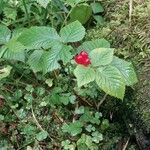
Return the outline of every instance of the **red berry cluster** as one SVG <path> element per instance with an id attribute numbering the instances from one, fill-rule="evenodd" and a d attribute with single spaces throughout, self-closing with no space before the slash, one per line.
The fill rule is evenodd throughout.
<path id="1" fill-rule="evenodd" d="M 74 58 L 76 63 L 79 64 L 86 66 L 87 66 L 92 63 L 90 62 L 92 61 L 90 61 L 88 53 L 85 51 L 81 51 L 80 53 L 75 56 L 75 58 Z"/>

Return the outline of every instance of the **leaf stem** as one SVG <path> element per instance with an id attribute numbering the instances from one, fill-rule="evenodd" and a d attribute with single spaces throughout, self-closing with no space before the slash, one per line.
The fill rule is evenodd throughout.
<path id="1" fill-rule="evenodd" d="M 65 26 L 67 22 L 67 20 L 69 17 L 73 9 L 74 8 L 78 5 L 76 4 L 75 3 L 74 7 L 72 7 L 65 18 L 63 23 L 62 24 L 61 28 L 63 28 L 64 24 Z"/>

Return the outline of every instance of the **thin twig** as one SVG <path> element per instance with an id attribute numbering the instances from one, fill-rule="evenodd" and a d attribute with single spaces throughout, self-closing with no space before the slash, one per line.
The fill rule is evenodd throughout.
<path id="1" fill-rule="evenodd" d="M 62 24 L 61 28 L 63 28 L 64 24 L 65 26 L 67 22 L 67 20 L 69 17 L 73 9 L 74 8 L 78 5 L 76 4 L 75 3 L 74 7 L 72 7 L 65 18 L 63 23 Z"/>
<path id="2" fill-rule="evenodd" d="M 132 14 L 133 2 L 133 0 L 129 0 L 129 21 L 131 25 Z"/>
<path id="3" fill-rule="evenodd" d="M 31 108 L 32 114 L 34 121 L 39 129 L 42 131 L 45 131 L 39 123 L 35 116 L 34 111 L 33 113 L 33 108 Z"/>
<path id="4" fill-rule="evenodd" d="M 97 105 L 97 109 L 98 111 L 100 107 L 105 100 L 107 96 L 107 94 L 104 95 L 104 96 Z"/>
<path id="5" fill-rule="evenodd" d="M 122 150 L 126 150 L 127 147 L 130 139 L 130 136 L 127 140 L 126 144 L 124 145 Z"/>
<path id="6" fill-rule="evenodd" d="M 88 104 L 88 105 L 92 107 L 93 105 L 85 99 L 81 97 L 81 96 L 76 93 L 76 91 L 74 91 L 75 95 L 81 100 Z"/>
<path id="7" fill-rule="evenodd" d="M 46 131 L 47 130 L 44 130 L 36 118 L 32 107 L 31 108 L 32 114 L 34 121 L 39 129 L 42 131 Z M 48 134 L 48 136 L 53 142 L 53 138 L 54 139 L 60 140 L 58 138 L 52 135 Z M 49 132 L 47 132 L 47 133 L 48 133 Z"/>

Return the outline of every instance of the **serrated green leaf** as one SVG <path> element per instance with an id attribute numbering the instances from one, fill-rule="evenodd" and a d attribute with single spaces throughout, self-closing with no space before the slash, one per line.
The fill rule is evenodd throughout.
<path id="1" fill-rule="evenodd" d="M 4 44 L 9 41 L 9 40 L 11 36 L 11 32 L 6 26 L 2 25 L 0 25 L 0 45 L 3 44 Z"/>
<path id="2" fill-rule="evenodd" d="M 59 41 L 60 39 L 59 35 L 57 34 L 56 30 L 50 27 L 31 27 L 31 28 L 25 31 L 19 36 L 18 41 L 22 43 L 23 45 L 32 49 L 40 49 L 41 47 L 45 47 L 47 48 L 52 46 L 50 45 L 53 45 L 55 41 Z"/>
<path id="3" fill-rule="evenodd" d="M 104 9 L 100 3 L 94 3 L 96 2 L 92 3 L 91 2 L 91 6 L 94 14 L 99 13 L 104 11 Z"/>
<path id="4" fill-rule="evenodd" d="M 80 65 L 78 65 L 74 71 L 75 77 L 76 75 L 78 87 L 80 87 L 93 81 L 94 81 L 95 77 L 95 72 L 93 68 L 87 67 Z"/>
<path id="5" fill-rule="evenodd" d="M 46 73 L 57 69 L 61 67 L 60 66 L 58 63 L 58 60 L 60 60 L 59 52 L 61 51 L 57 50 L 59 51 L 51 50 L 52 51 L 48 52 L 44 62 L 45 62 L 46 66 L 42 69 L 45 69 L 43 70 L 44 74 Z"/>
<path id="6" fill-rule="evenodd" d="M 37 0 L 37 1 L 42 7 L 46 8 L 49 3 L 51 0 Z"/>
<path id="7" fill-rule="evenodd" d="M 12 68 L 11 66 L 6 66 L 5 68 L 1 69 L 0 70 L 0 80 L 8 76 L 9 76 L 10 72 Z"/>
<path id="8" fill-rule="evenodd" d="M 98 67 L 96 66 L 101 66 L 102 64 L 102 66 L 110 64 L 113 59 L 113 57 L 114 49 L 110 48 L 97 48 L 99 49 L 94 49 L 94 50 L 90 52 L 90 56 L 91 60 L 93 66 Z"/>
<path id="9" fill-rule="evenodd" d="M 70 54 L 71 47 L 69 46 L 64 45 L 60 43 L 57 43 L 56 45 L 52 47 L 51 51 L 49 52 L 48 53 L 45 60 L 45 63 L 47 67 L 45 68 L 44 69 L 44 73 L 46 73 L 50 71 L 52 71 L 59 68 L 60 66 L 58 62 L 60 60 L 61 60 L 65 63 L 69 62 L 72 57 L 71 52 Z"/>
<path id="10" fill-rule="evenodd" d="M 123 79 L 121 74 L 118 69 L 113 66 L 107 66 L 103 67 L 97 68 L 96 75 L 96 82 L 101 89 L 108 94 L 112 96 L 116 97 L 120 99 L 123 99 L 125 91 L 125 86 L 124 79 Z"/>
<path id="11" fill-rule="evenodd" d="M 98 39 L 90 41 L 89 41 L 82 43 L 82 45 L 78 47 L 78 52 L 82 50 L 84 50 L 88 52 L 89 52 L 97 48 L 109 48 L 110 46 L 110 44 L 107 40 L 103 39 Z"/>
<path id="12" fill-rule="evenodd" d="M 132 64 L 132 63 L 126 61 L 118 58 L 116 57 L 114 57 L 112 62 L 111 64 L 117 68 L 121 73 L 125 81 L 125 84 L 129 86 L 130 86 L 138 82 L 138 80 Z"/>
<path id="13" fill-rule="evenodd" d="M 61 59 L 65 65 L 66 64 L 69 62 L 70 62 L 70 61 L 73 57 L 73 55 L 71 53 L 72 47 L 70 46 L 62 45 L 62 47 L 60 51 L 60 55 L 59 53 L 60 57 L 60 61 Z M 57 50 L 57 47 L 56 48 Z"/>
<path id="14" fill-rule="evenodd" d="M 47 57 L 48 52 L 46 52 L 42 50 L 36 50 L 29 56 L 28 63 L 29 64 L 31 68 L 34 72 L 43 71 L 45 67 L 47 67 L 45 63 L 45 60 Z"/>
<path id="15" fill-rule="evenodd" d="M 60 30 L 60 32 L 61 38 L 64 43 L 72 42 L 76 42 L 82 40 L 84 38 L 85 34 L 85 29 L 79 21 L 74 21 L 76 22 L 73 22 L 67 25 Z"/>
<path id="16" fill-rule="evenodd" d="M 72 22 L 78 20 L 81 24 L 85 24 L 90 18 L 92 14 L 92 10 L 90 5 L 86 4 L 79 4 L 81 5 L 77 5 L 76 8 L 75 6 L 71 12 L 70 17 L 70 22 Z"/>
<path id="17" fill-rule="evenodd" d="M 7 50 L 5 52 L 3 56 L 3 58 L 13 60 L 18 60 L 24 62 L 25 60 L 25 46 L 23 45 L 19 42 L 14 39 L 11 39 L 6 45 Z"/>

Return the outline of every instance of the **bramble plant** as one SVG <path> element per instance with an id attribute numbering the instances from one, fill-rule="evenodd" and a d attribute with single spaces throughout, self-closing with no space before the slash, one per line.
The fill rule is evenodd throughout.
<path id="1" fill-rule="evenodd" d="M 85 34 L 85 29 L 80 22 L 76 21 L 67 25 L 60 30 L 59 35 L 54 28 L 48 27 L 32 27 L 28 29 L 21 29 L 14 31 L 11 35 L 11 31 L 5 26 L 0 27 L 1 34 L 1 38 L 0 42 L 2 46 L 1 49 L 1 58 L 10 60 L 21 61 L 29 65 L 33 72 L 42 72 L 45 74 L 56 70 L 61 68 L 61 60 L 64 66 L 68 67 L 68 65 L 75 66 L 74 62 L 72 62 L 74 56 L 75 57 L 76 67 L 74 71 L 74 74 L 77 80 L 78 87 L 83 86 L 91 82 L 95 81 L 98 86 L 106 93 L 110 95 L 118 98 L 123 99 L 125 91 L 125 86 L 131 86 L 137 82 L 137 78 L 132 63 L 126 61 L 114 56 L 114 49 L 110 47 L 109 42 L 104 39 L 99 39 L 92 41 L 83 42 L 78 48 L 74 47 L 72 43 L 79 42 L 84 38 Z M 75 50 L 81 53 L 76 55 Z"/>

